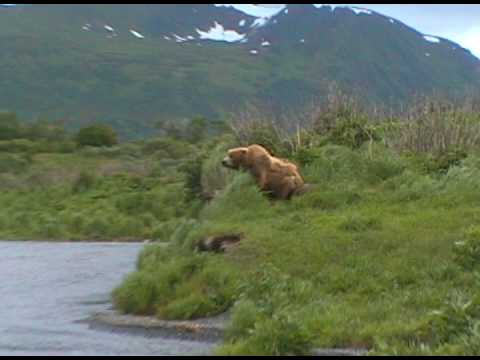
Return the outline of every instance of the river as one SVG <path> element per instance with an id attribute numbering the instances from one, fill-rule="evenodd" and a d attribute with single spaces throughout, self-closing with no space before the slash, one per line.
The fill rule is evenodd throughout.
<path id="1" fill-rule="evenodd" d="M 0 241 L 0 355 L 88 355 L 206 355 L 212 348 L 212 344 L 193 341 L 175 340 L 124 333 L 115 333 L 105 330 L 91 329 L 85 320 L 93 313 L 111 308 L 110 297 L 111 290 L 120 283 L 123 277 L 134 269 L 137 256 L 144 244 L 120 243 L 80 243 L 20 242 Z"/>

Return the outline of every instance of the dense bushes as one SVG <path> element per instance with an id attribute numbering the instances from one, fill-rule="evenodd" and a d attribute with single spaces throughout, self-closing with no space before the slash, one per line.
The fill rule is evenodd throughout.
<path id="1" fill-rule="evenodd" d="M 0 140 L 9 140 L 18 138 L 22 136 L 22 128 L 16 116 L 16 114 L 7 112 L 0 112 Z"/>
<path id="2" fill-rule="evenodd" d="M 86 191 L 94 186 L 96 179 L 94 174 L 84 171 L 82 171 L 78 176 L 74 183 L 73 182 L 72 190 L 74 193 L 78 193 Z"/>
<path id="3" fill-rule="evenodd" d="M 98 147 L 105 146 L 109 147 L 114 145 L 118 143 L 117 135 L 113 128 L 107 125 L 101 124 L 97 124 L 80 129 L 75 138 L 78 145 L 83 146 L 94 146 Z"/>
<path id="4" fill-rule="evenodd" d="M 4 172 L 8 172 L 17 173 L 25 169 L 29 162 L 28 158 L 24 156 L 20 155 L 5 153 L 0 153 L 0 173 Z"/>

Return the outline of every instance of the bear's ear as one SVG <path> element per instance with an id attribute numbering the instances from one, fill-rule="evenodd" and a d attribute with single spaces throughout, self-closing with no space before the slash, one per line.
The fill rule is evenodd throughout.
<path id="1" fill-rule="evenodd" d="M 246 149 L 241 149 L 241 152 L 242 154 L 246 154 L 248 151 L 248 149 L 244 148 Z"/>

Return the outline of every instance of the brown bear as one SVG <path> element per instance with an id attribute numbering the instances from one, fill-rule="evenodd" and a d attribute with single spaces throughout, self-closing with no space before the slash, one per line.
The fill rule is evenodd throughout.
<path id="1" fill-rule="evenodd" d="M 255 144 L 247 147 L 240 147 L 229 150 L 227 156 L 223 159 L 222 164 L 226 167 L 237 170 L 241 169 L 249 171 L 256 181 L 261 190 L 267 192 L 277 199 L 290 199 L 292 195 L 304 193 L 306 184 L 296 165 L 287 160 L 278 158 L 273 156 L 262 146 Z"/>

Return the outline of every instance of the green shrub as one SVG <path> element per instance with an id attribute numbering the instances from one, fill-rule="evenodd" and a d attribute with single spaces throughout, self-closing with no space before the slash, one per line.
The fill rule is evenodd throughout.
<path id="1" fill-rule="evenodd" d="M 111 224 L 103 218 L 99 218 L 94 216 L 94 218 L 85 225 L 84 231 L 87 236 L 94 238 L 107 238 L 109 237 Z"/>
<path id="2" fill-rule="evenodd" d="M 112 294 L 116 308 L 125 313 L 142 314 L 140 315 L 154 314 L 156 310 L 155 305 L 158 300 L 159 296 L 167 296 L 166 292 L 160 289 L 156 272 L 151 272 L 143 271 L 133 273 L 127 276 L 120 287 L 115 289 Z"/>
<path id="3" fill-rule="evenodd" d="M 480 227 L 476 226 L 472 226 L 465 231 L 465 240 L 456 242 L 454 248 L 453 247 L 456 262 L 463 267 L 468 270 L 472 270 L 480 265 Z"/>
<path id="4" fill-rule="evenodd" d="M 86 217 L 82 214 L 75 214 L 69 218 L 67 222 L 70 231 L 74 233 L 75 234 L 82 234 L 83 232 L 86 221 Z"/>
<path id="5" fill-rule="evenodd" d="M 190 156 L 194 151 L 195 148 L 190 144 L 183 141 L 170 138 L 158 138 L 156 139 L 150 140 L 145 143 L 142 148 L 142 153 L 146 155 L 154 154 L 156 159 L 172 159 L 176 160 L 186 158 Z"/>
<path id="6" fill-rule="evenodd" d="M 191 233 L 199 228 L 200 224 L 201 224 L 198 220 L 194 219 L 181 219 L 177 224 L 176 228 L 172 233 L 170 237 L 170 241 L 174 244 L 180 248 L 191 249 L 193 248 L 193 244 L 194 238 Z"/>
<path id="7" fill-rule="evenodd" d="M 151 201 L 149 201 L 149 197 L 143 193 L 139 192 L 140 193 L 131 193 L 123 195 L 116 200 L 115 205 L 117 209 L 129 215 L 137 215 L 140 213 L 150 210 Z"/>
<path id="8" fill-rule="evenodd" d="M 208 197 L 212 198 L 227 186 L 227 184 L 231 182 L 234 173 L 223 166 L 221 162 L 226 155 L 229 147 L 226 143 L 221 143 L 211 150 L 209 156 L 203 160 L 200 176 L 201 193 Z"/>
<path id="9" fill-rule="evenodd" d="M 162 222 L 154 227 L 152 235 L 153 239 L 158 241 L 165 242 L 170 241 L 170 238 L 171 240 L 173 234 L 179 225 L 179 222 L 176 220 L 172 220 L 170 221 Z"/>
<path id="10" fill-rule="evenodd" d="M 143 226 L 148 227 L 152 227 L 156 221 L 155 217 L 151 214 L 149 213 L 145 213 L 147 214 L 142 214 L 140 217 L 140 221 L 142 222 Z"/>
<path id="11" fill-rule="evenodd" d="M 0 152 L 37 152 L 39 147 L 37 142 L 32 141 L 27 139 L 15 139 L 13 140 L 4 140 L 0 141 Z"/>
<path id="12" fill-rule="evenodd" d="M 438 352 L 441 354 L 442 352 L 454 355 L 467 356 L 478 356 L 480 353 L 480 321 L 475 319 L 470 326 L 466 334 L 460 336 L 457 342 L 459 344 L 457 348 L 454 347 L 451 352 L 442 351 Z"/>
<path id="13" fill-rule="evenodd" d="M 165 246 L 156 244 L 149 244 L 143 248 L 138 257 L 136 265 L 137 270 L 142 270 L 155 269 L 159 264 L 166 263 L 170 260 L 173 255 L 170 247 Z"/>
<path id="14" fill-rule="evenodd" d="M 89 146 L 100 147 L 105 146 L 109 147 L 117 144 L 118 140 L 117 135 L 113 128 L 108 125 L 102 124 L 96 124 L 80 129 L 75 137 L 76 142 L 80 146 Z"/>
<path id="15" fill-rule="evenodd" d="M 463 150 L 459 149 L 449 151 L 443 152 L 439 154 L 433 154 L 429 153 L 419 156 L 422 165 L 424 169 L 427 173 L 439 173 L 444 174 L 452 167 L 461 165 L 461 161 L 467 157 L 467 153 Z"/>
<path id="16" fill-rule="evenodd" d="M 329 130 L 327 134 L 329 142 L 339 145 L 347 146 L 353 149 L 357 149 L 364 143 L 370 140 L 378 140 L 373 128 L 368 123 L 368 118 L 364 116 L 358 116 L 352 117 L 348 116 L 344 118 L 337 119 L 335 126 Z"/>
<path id="17" fill-rule="evenodd" d="M 362 107 L 357 99 L 340 91 L 333 91 L 328 98 L 328 103 L 321 107 L 314 116 L 313 123 L 313 131 L 324 137 L 326 142 L 349 147 L 353 149 L 359 148 L 364 143 L 368 141 L 374 142 L 379 139 L 373 120 Z"/>
<path id="18" fill-rule="evenodd" d="M 29 162 L 25 157 L 15 154 L 4 153 L 0 153 L 0 173 L 10 172 L 13 173 L 17 173 L 23 171 L 27 167 Z"/>
<path id="19" fill-rule="evenodd" d="M 231 320 L 229 325 L 226 330 L 226 338 L 232 341 L 236 341 L 248 336 L 253 330 L 257 321 L 259 321 L 261 315 L 254 301 L 247 299 L 245 299 L 236 303 L 232 311 Z"/>
<path id="20" fill-rule="evenodd" d="M 187 203 L 197 200 L 204 200 L 204 194 L 202 184 L 202 163 L 204 159 L 204 155 L 199 155 L 192 159 L 185 162 L 179 169 L 184 173 L 185 178 L 184 185 L 185 199 Z"/>
<path id="21" fill-rule="evenodd" d="M 66 140 L 67 141 L 64 141 L 54 142 L 51 148 L 51 152 L 60 153 L 71 153 L 75 152 L 76 148 L 76 144 L 75 142 Z"/>
<path id="22" fill-rule="evenodd" d="M 95 186 L 96 181 L 96 177 L 93 173 L 85 171 L 81 171 L 80 173 L 75 180 L 72 186 L 72 192 L 75 193 L 81 193 L 87 191 Z"/>
<path id="23" fill-rule="evenodd" d="M 312 300 L 313 288 L 310 283 L 295 280 L 272 265 L 267 264 L 262 266 L 251 274 L 241 283 L 239 288 L 240 294 L 239 301 L 233 310 L 232 321 L 227 331 L 229 338 L 229 343 L 219 349 L 219 354 L 240 355 L 251 353 L 258 355 L 307 355 L 313 346 L 313 336 L 305 320 L 307 315 L 302 308 Z M 245 319 L 242 315 L 246 315 Z"/>
<path id="24" fill-rule="evenodd" d="M 62 239 L 65 235 L 65 230 L 62 223 L 61 225 L 56 219 L 48 218 L 41 222 L 39 226 L 40 226 L 39 231 L 41 235 L 47 239 L 56 239 L 54 240 Z"/>
<path id="25" fill-rule="evenodd" d="M 17 138 L 22 137 L 24 133 L 19 121 L 15 113 L 9 112 L 0 112 L 0 140 L 9 140 Z"/>
<path id="26" fill-rule="evenodd" d="M 182 213 L 183 209 L 181 198 L 181 193 L 175 189 L 171 187 L 168 190 L 160 192 L 152 191 L 147 191 L 140 189 L 136 189 L 136 191 L 124 194 L 118 196 L 114 203 L 116 208 L 123 213 L 130 216 L 138 216 L 142 214 L 150 218 L 151 222 L 154 219 L 161 221 L 165 221 L 173 218 Z"/>
<path id="27" fill-rule="evenodd" d="M 119 229 L 120 234 L 124 237 L 142 237 L 145 233 L 145 226 L 141 220 L 134 218 L 125 218 L 121 223 L 119 227 L 120 231 Z"/>
<path id="28" fill-rule="evenodd" d="M 433 345 L 438 345 L 443 343 L 454 342 L 458 336 L 465 334 L 469 330 L 472 325 L 480 319 L 480 297 L 476 296 L 472 298 L 468 298 L 464 293 L 458 292 L 453 292 L 449 298 L 445 302 L 443 308 L 431 312 L 425 324 L 420 327 L 418 331 L 418 336 L 428 339 Z"/>
<path id="29" fill-rule="evenodd" d="M 247 114 L 231 123 L 231 126 L 236 139 L 236 143 L 242 146 L 247 146 L 253 144 L 258 144 L 263 146 L 276 156 L 284 157 L 292 154 L 294 150 L 289 134 L 282 127 L 279 123 L 274 121 L 272 117 L 268 117 L 256 110 L 252 112 Z"/>
<path id="30" fill-rule="evenodd" d="M 198 256 L 189 256 L 191 257 L 177 256 L 167 260 L 158 257 L 159 252 L 155 248 L 149 247 L 147 252 L 143 252 L 142 257 L 138 264 L 140 270 L 134 273 L 123 282 L 121 286 L 114 290 L 114 300 L 116 307 L 125 312 L 140 314 L 155 314 L 162 311 L 169 304 L 183 297 L 176 298 L 175 296 L 178 286 L 188 286 L 189 280 L 203 268 L 204 264 L 203 258 Z M 148 253 L 153 249 L 154 252 L 153 256 Z M 168 316 L 166 312 L 164 315 Z"/>
<path id="31" fill-rule="evenodd" d="M 294 160 L 298 162 L 300 166 L 307 166 L 311 164 L 317 160 L 321 155 L 320 156 L 319 148 L 317 147 L 310 148 L 302 147 L 295 154 L 295 158 Z"/>
<path id="32" fill-rule="evenodd" d="M 32 226 L 32 216 L 30 213 L 26 212 L 18 212 L 20 213 L 14 215 L 12 219 L 12 225 L 18 227 L 24 227 L 28 228 Z M 50 233 L 54 233 L 54 230 L 53 232 L 51 231 Z"/>

